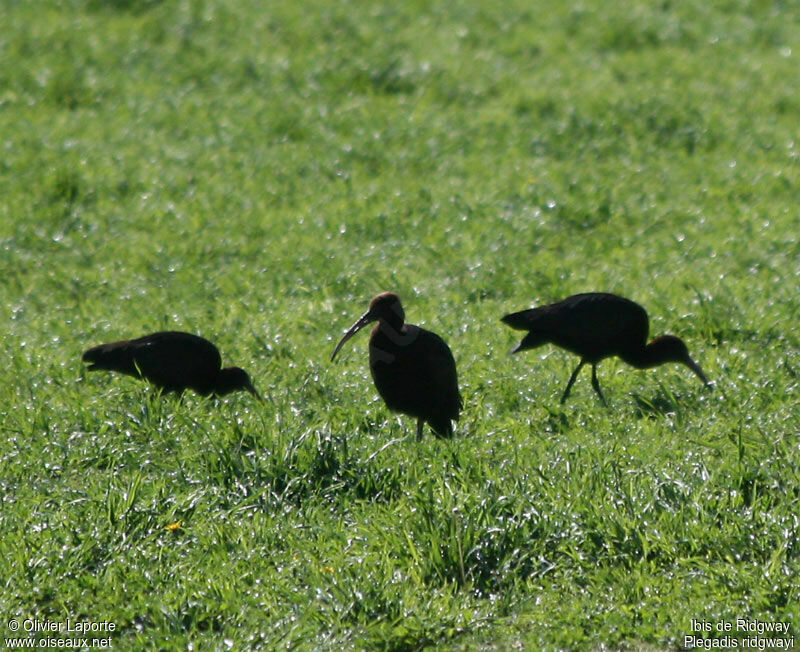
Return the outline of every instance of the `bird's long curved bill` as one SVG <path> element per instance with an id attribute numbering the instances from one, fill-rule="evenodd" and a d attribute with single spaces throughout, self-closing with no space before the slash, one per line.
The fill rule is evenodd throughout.
<path id="1" fill-rule="evenodd" d="M 694 372 L 709 389 L 713 389 L 713 385 L 709 381 L 700 367 L 695 361 L 690 358 L 686 361 L 686 365 Z"/>
<path id="2" fill-rule="evenodd" d="M 369 311 L 357 320 L 345 334 L 335 348 L 331 357 L 331 363 L 344 344 L 360 330 L 374 320 L 373 314 Z"/>
<path id="3" fill-rule="evenodd" d="M 265 400 L 257 391 L 252 383 L 251 383 L 244 388 L 249 392 L 257 399 L 261 402 L 265 402 Z"/>

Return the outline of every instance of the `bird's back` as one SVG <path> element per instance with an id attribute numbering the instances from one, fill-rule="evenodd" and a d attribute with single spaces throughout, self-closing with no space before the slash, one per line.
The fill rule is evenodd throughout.
<path id="1" fill-rule="evenodd" d="M 390 409 L 423 419 L 441 436 L 452 436 L 452 420 L 457 420 L 462 406 L 462 399 L 459 392 L 455 360 L 449 347 L 443 339 L 434 333 L 407 323 L 400 332 L 384 332 L 380 325 L 376 326 L 370 339 L 370 369 L 378 391 Z"/>
<path id="2" fill-rule="evenodd" d="M 168 331 L 156 333 L 136 339 L 107 343 L 89 349 L 83 355 L 83 361 L 91 363 L 89 370 L 108 370 L 144 378 L 167 391 L 181 391 L 189 387 L 202 394 L 210 393 L 221 366 L 221 357 L 215 345 L 201 337 L 188 333 Z"/>
<path id="3" fill-rule="evenodd" d="M 645 346 L 648 332 L 648 319 L 645 310 L 634 302 L 619 296 L 607 293 L 587 293 L 574 295 L 556 303 L 507 315 L 501 321 L 516 329 L 528 330 L 529 334 L 522 341 L 517 350 L 529 349 L 547 343 L 553 343 L 591 361 L 595 361 L 630 350 L 640 349 Z"/>

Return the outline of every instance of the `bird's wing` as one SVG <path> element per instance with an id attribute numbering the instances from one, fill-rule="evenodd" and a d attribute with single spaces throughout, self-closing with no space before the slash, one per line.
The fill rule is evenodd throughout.
<path id="1" fill-rule="evenodd" d="M 413 325 L 405 324 L 401 333 L 389 336 L 379 331 L 374 332 L 370 342 L 370 367 L 377 389 L 390 409 L 427 418 L 437 414 L 444 418 L 457 419 L 461 404 L 455 363 L 452 353 L 446 343 L 437 335 Z"/>
<path id="2" fill-rule="evenodd" d="M 438 396 L 443 397 L 444 405 L 447 409 L 449 419 L 457 420 L 463 401 L 459 391 L 456 364 L 451 350 L 445 341 L 435 333 L 419 328 L 421 336 L 415 342 L 416 346 L 420 351 L 419 358 L 422 362 L 425 372 L 421 377 L 419 391 L 431 399 Z"/>
<path id="3" fill-rule="evenodd" d="M 570 351 L 580 347 L 585 351 L 601 351 L 608 356 L 627 348 L 644 346 L 647 335 L 648 325 L 646 312 L 637 304 L 621 297 L 607 294 L 585 294 L 572 297 L 568 300 L 548 307 L 553 309 L 544 322 L 554 341 Z"/>
<path id="4" fill-rule="evenodd" d="M 216 346 L 202 338 L 188 334 L 171 332 L 154 334 L 131 342 L 136 346 L 133 353 L 134 361 L 143 376 L 155 384 L 168 389 L 187 387 L 193 387 L 203 391 L 213 382 L 221 366 L 221 359 Z"/>
<path id="5" fill-rule="evenodd" d="M 638 304 L 619 296 L 603 293 L 587 293 L 574 295 L 556 303 L 507 315 L 503 318 L 503 322 L 516 329 L 528 330 L 530 334 L 522 341 L 530 348 L 541 343 L 550 342 L 590 359 L 614 354 L 626 348 L 643 347 L 647 336 L 648 324 L 646 312 Z"/>

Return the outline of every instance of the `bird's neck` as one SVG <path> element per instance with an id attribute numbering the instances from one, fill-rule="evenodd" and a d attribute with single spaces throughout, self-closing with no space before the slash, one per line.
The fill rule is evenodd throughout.
<path id="1" fill-rule="evenodd" d="M 217 376 L 212 391 L 216 396 L 223 396 L 242 388 L 241 382 L 234 376 L 234 368 L 223 368 Z"/>
<path id="2" fill-rule="evenodd" d="M 634 367 L 640 369 L 645 369 L 655 367 L 667 362 L 671 361 L 669 354 L 660 344 L 659 340 L 654 340 L 641 349 L 630 351 L 619 355 L 625 362 Z"/>
<path id="3" fill-rule="evenodd" d="M 380 318 L 378 326 L 380 330 L 388 334 L 391 333 L 399 333 L 403 332 L 404 321 L 402 317 L 391 313 Z"/>

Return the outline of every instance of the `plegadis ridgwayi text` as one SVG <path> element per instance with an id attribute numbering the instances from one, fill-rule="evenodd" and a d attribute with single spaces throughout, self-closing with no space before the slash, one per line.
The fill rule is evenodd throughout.
<path id="1" fill-rule="evenodd" d="M 186 389 L 191 389 L 202 395 L 212 395 L 221 396 L 237 390 L 247 390 L 261 400 L 246 371 L 238 367 L 221 368 L 221 356 L 216 346 L 204 338 L 188 333 L 170 331 L 154 333 L 140 338 L 102 344 L 89 349 L 81 356 L 84 362 L 90 363 L 89 371 L 102 370 L 113 371 L 146 379 L 165 393 L 174 392 L 181 393 Z"/>
<path id="2" fill-rule="evenodd" d="M 421 439 L 425 421 L 439 438 L 448 438 L 453 436 L 452 421 L 457 421 L 463 404 L 458 387 L 456 366 L 451 350 L 442 338 L 436 334 L 411 324 L 404 323 L 405 316 L 398 294 L 386 292 L 376 296 L 371 302 L 369 309 L 346 333 L 333 351 L 331 362 L 345 343 L 367 324 L 377 321 L 369 340 L 369 364 L 375 386 L 389 409 L 417 418 L 417 439 Z"/>
<path id="3" fill-rule="evenodd" d="M 710 388 L 709 382 L 698 364 L 691 358 L 684 342 L 674 335 L 662 335 L 647 343 L 649 324 L 646 311 L 635 302 L 610 293 L 587 293 L 574 295 L 556 303 L 507 315 L 501 320 L 512 328 L 529 331 L 512 353 L 534 348 L 549 342 L 581 356 L 580 362 L 572 374 L 560 402 L 565 402 L 581 368 L 587 363 L 592 364 L 592 386 L 605 405 L 605 400 L 601 392 L 596 373 L 596 365 L 606 357 L 617 356 L 627 363 L 639 369 L 651 368 L 667 362 L 675 362 L 685 364 Z"/>

